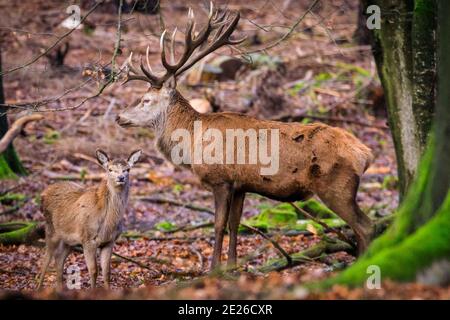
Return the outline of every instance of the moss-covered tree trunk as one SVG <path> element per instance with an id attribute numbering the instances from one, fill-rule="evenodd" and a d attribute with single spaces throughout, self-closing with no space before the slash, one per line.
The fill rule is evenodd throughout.
<path id="1" fill-rule="evenodd" d="M 379 75 L 385 92 L 388 112 L 388 118 L 394 141 L 396 151 L 401 197 L 405 194 L 416 174 L 420 158 L 424 151 L 434 112 L 435 91 L 432 85 L 435 79 L 435 48 L 434 44 L 436 25 L 436 0 L 368 0 L 367 5 L 375 4 L 381 8 L 381 30 L 374 30 L 373 45 L 374 55 L 377 65 Z"/>
<path id="2" fill-rule="evenodd" d="M 0 179 L 11 178 L 17 177 L 15 174 L 22 175 L 26 174 L 26 171 L 22 165 L 16 153 L 12 144 L 0 155 Z M 7 108 L 0 106 L 0 139 L 8 131 Z M 3 78 L 1 74 L 2 67 L 1 50 L 1 44 L 0 47 L 0 104 L 5 104 L 5 99 L 3 87 Z"/>
<path id="3" fill-rule="evenodd" d="M 450 80 L 450 22 L 448 18 L 450 14 L 450 1 L 439 0 L 438 21 L 438 65 L 436 113 L 426 152 L 421 161 L 416 179 L 405 197 L 393 224 L 384 235 L 374 241 L 365 255 L 360 258 L 354 265 L 336 277 L 325 282 L 326 286 L 334 284 L 361 285 L 366 281 L 368 276 L 367 271 L 369 266 L 374 265 L 380 267 L 382 279 L 407 280 L 414 280 L 417 274 L 434 262 L 444 259 L 450 259 L 450 146 L 448 142 L 450 138 L 450 89 L 448 91 Z"/>

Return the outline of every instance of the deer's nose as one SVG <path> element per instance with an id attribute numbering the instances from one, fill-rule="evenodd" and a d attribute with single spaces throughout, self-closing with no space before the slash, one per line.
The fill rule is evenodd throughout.
<path id="1" fill-rule="evenodd" d="M 118 123 L 119 123 L 121 118 L 120 119 L 120 115 L 116 115 L 115 121 Z"/>
<path id="2" fill-rule="evenodd" d="M 118 181 L 120 182 L 124 182 L 125 181 L 125 177 L 121 175 L 119 176 L 118 177 Z"/>

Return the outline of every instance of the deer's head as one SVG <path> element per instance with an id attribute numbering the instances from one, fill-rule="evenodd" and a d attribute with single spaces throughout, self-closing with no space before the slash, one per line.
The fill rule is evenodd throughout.
<path id="1" fill-rule="evenodd" d="M 233 13 L 226 11 L 220 13 L 214 10 L 211 1 L 207 24 L 198 32 L 195 31 L 195 24 L 193 11 L 189 8 L 187 28 L 186 26 L 184 45 L 184 50 L 181 56 L 177 61 L 175 57 L 175 40 L 177 29 L 176 27 L 171 37 L 169 50 L 170 62 L 166 59 L 166 46 L 165 42 L 166 30 L 162 33 L 160 40 L 161 56 L 161 62 L 166 71 L 160 75 L 155 74 L 152 69 L 149 62 L 149 48 L 147 48 L 146 57 L 146 66 L 140 60 L 140 71 L 132 65 L 132 53 L 128 60 L 128 72 L 126 82 L 134 80 L 149 82 L 150 87 L 140 100 L 116 117 L 117 123 L 122 126 L 152 126 L 158 117 L 172 105 L 177 96 L 176 83 L 177 77 L 190 68 L 197 62 L 210 53 L 225 45 L 235 45 L 240 43 L 246 39 L 231 40 L 230 37 L 237 25 L 240 18 L 239 13 Z"/>
<path id="2" fill-rule="evenodd" d="M 142 150 L 137 150 L 131 153 L 127 160 L 121 159 L 116 159 L 110 160 L 109 156 L 103 150 L 97 149 L 96 154 L 97 160 L 101 166 L 105 169 L 106 173 L 106 177 L 109 184 L 113 186 L 118 187 L 128 185 L 129 181 L 129 171 L 135 164 L 139 159 L 142 153 Z"/>

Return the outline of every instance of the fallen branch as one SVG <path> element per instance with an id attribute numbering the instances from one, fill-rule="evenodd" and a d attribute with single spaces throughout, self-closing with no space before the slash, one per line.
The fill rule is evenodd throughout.
<path id="1" fill-rule="evenodd" d="M 156 271 L 155 270 L 140 262 L 135 260 L 128 257 L 123 256 L 117 253 L 113 252 L 112 255 L 117 257 L 128 262 L 134 263 L 135 264 L 142 268 L 152 271 Z"/>
<path id="2" fill-rule="evenodd" d="M 347 243 L 337 239 L 334 239 L 324 236 L 322 240 L 318 243 L 305 250 L 295 253 L 291 255 L 292 261 L 290 265 L 286 263 L 285 259 L 276 259 L 271 261 L 267 264 L 259 268 L 258 271 L 265 273 L 273 271 L 281 271 L 286 269 L 292 267 L 296 266 L 305 262 L 309 262 L 320 257 L 324 254 L 328 254 L 337 252 L 342 251 L 352 251 L 353 247 Z"/>
<path id="3" fill-rule="evenodd" d="M 248 225 L 241 223 L 240 224 L 240 225 L 252 231 L 253 232 L 258 234 L 271 243 L 281 254 L 286 260 L 287 266 L 291 266 L 293 262 L 292 257 L 275 241 L 258 229 Z"/>
<path id="4" fill-rule="evenodd" d="M 135 260 L 128 257 L 123 256 L 117 253 L 113 252 L 112 255 L 117 257 L 125 261 L 127 261 L 135 264 L 142 268 L 152 271 L 156 271 L 155 270 L 140 262 Z M 83 250 L 81 246 L 75 246 L 77 247 L 73 247 L 72 250 L 79 253 L 83 253 Z"/>
<path id="5" fill-rule="evenodd" d="M 206 236 L 204 235 L 187 237 L 177 236 L 169 236 L 165 237 L 159 236 L 161 237 L 152 236 L 147 233 L 127 232 L 125 232 L 120 235 L 125 238 L 142 238 L 151 241 L 170 241 L 174 240 L 187 241 L 194 241 L 201 240 L 210 241 L 214 239 L 214 237 L 212 236 Z"/>
<path id="6" fill-rule="evenodd" d="M 88 175 L 74 174 L 70 175 L 64 174 L 59 174 L 51 171 L 45 170 L 44 172 L 43 170 L 43 175 L 50 179 L 57 180 L 77 181 L 82 180 L 90 180 L 97 181 L 101 180 L 104 176 L 104 174 L 86 174 Z"/>
<path id="7" fill-rule="evenodd" d="M 164 231 L 165 234 L 176 233 L 174 232 L 185 231 L 191 231 L 193 230 L 205 228 L 213 226 L 213 222 L 208 222 L 199 224 L 195 225 L 191 225 L 189 224 L 182 226 L 181 226 L 172 230 Z"/>
<path id="8" fill-rule="evenodd" d="M 45 233 L 44 226 L 35 222 L 9 222 L 0 224 L 0 244 L 8 245 L 19 244 L 31 244 L 39 239 L 43 238 Z"/>
<path id="9" fill-rule="evenodd" d="M 329 227 L 326 223 L 319 219 L 318 219 L 302 208 L 298 207 L 294 202 L 289 202 L 290 205 L 294 208 L 297 213 L 297 214 L 301 214 L 307 217 L 320 225 L 325 229 L 323 230 L 329 230 L 336 233 L 337 235 L 341 240 L 350 244 L 353 244 L 353 241 L 338 229 L 333 227 Z"/>
<path id="10" fill-rule="evenodd" d="M 165 203 L 169 204 L 183 207 L 198 211 L 205 212 L 214 215 L 214 211 L 208 208 L 202 207 L 195 205 L 187 203 L 183 203 L 178 201 L 173 200 L 164 198 L 159 198 L 139 197 L 138 199 L 143 201 L 147 201 L 155 203 Z M 265 239 L 269 241 L 281 254 L 286 260 L 289 264 L 292 260 L 287 252 L 275 241 L 258 229 L 248 225 L 240 223 L 240 225 L 263 237 Z"/>
<path id="11" fill-rule="evenodd" d="M 208 208 L 195 205 L 194 204 L 186 203 L 170 199 L 157 197 L 136 197 L 135 199 L 137 200 L 155 203 L 160 204 L 168 204 L 182 207 L 190 209 L 196 211 L 205 212 L 214 215 L 214 211 Z"/>
<path id="12" fill-rule="evenodd" d="M 4 152 L 10 144 L 20 133 L 23 129 L 27 123 L 43 119 L 43 116 L 38 114 L 31 114 L 33 115 L 24 116 L 18 119 L 13 123 L 9 129 L 0 140 L 0 154 Z"/>

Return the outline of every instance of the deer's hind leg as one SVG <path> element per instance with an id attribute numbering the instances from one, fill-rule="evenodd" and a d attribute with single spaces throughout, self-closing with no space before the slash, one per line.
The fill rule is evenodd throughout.
<path id="1" fill-rule="evenodd" d="M 59 241 L 52 239 L 51 240 L 51 235 L 47 233 L 45 254 L 42 260 L 41 271 L 39 277 L 38 284 L 36 289 L 39 290 L 43 284 L 44 278 L 50 263 L 55 254 L 55 251 L 57 248 Z"/>
<path id="2" fill-rule="evenodd" d="M 337 176 L 333 176 L 332 180 L 316 187 L 316 193 L 323 202 L 349 225 L 352 229 L 354 231 L 358 247 L 358 255 L 364 252 L 368 246 L 372 238 L 374 229 L 373 224 L 369 217 L 361 210 L 356 201 L 356 195 L 359 185 L 359 176 L 355 174 L 350 176 L 343 174 Z"/>
<path id="3" fill-rule="evenodd" d="M 239 191 L 235 191 L 230 205 L 229 228 L 230 236 L 229 244 L 228 259 L 227 263 L 228 267 L 236 267 L 237 261 L 237 240 L 238 230 L 242 213 L 243 208 L 243 204 L 245 197 L 245 193 Z"/>
<path id="4" fill-rule="evenodd" d="M 220 265 L 224 234 L 228 219 L 230 203 L 231 199 L 231 187 L 226 184 L 215 187 L 213 192 L 215 201 L 215 220 L 214 224 L 215 234 L 215 239 L 213 255 L 211 265 L 211 270 Z"/>
<path id="5" fill-rule="evenodd" d="M 70 246 L 67 245 L 61 241 L 55 254 L 55 266 L 57 274 L 57 285 L 58 289 L 63 289 L 63 285 L 64 263 L 71 250 Z"/>

